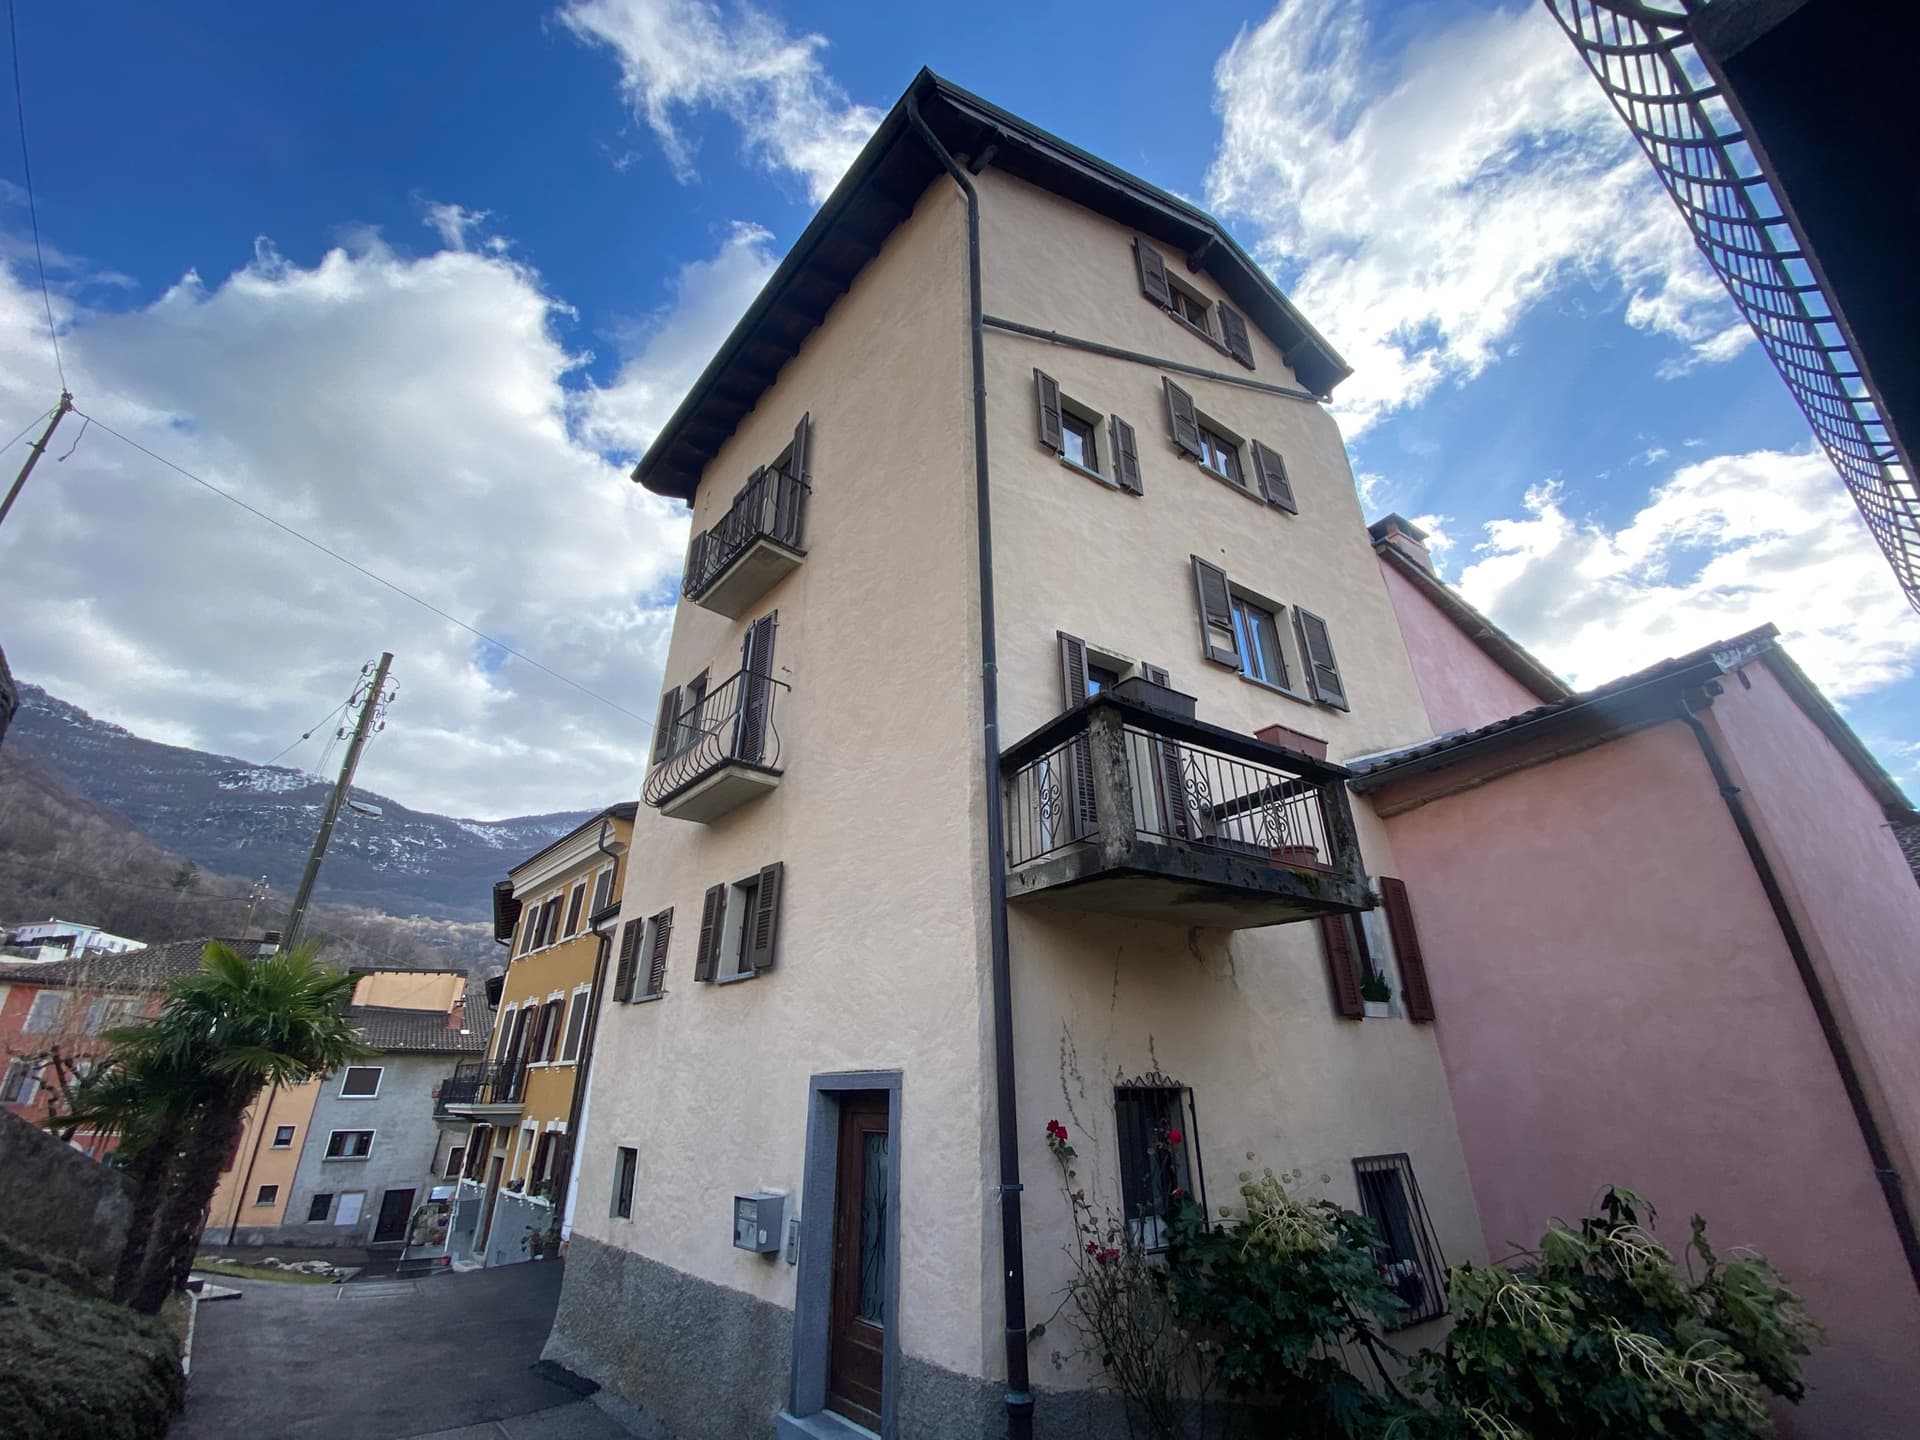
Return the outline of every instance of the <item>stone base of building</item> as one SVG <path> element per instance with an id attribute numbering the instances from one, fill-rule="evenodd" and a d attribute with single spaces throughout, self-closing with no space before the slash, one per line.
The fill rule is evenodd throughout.
<path id="1" fill-rule="evenodd" d="M 793 1351 L 793 1316 L 789 1310 L 576 1233 L 568 1244 L 563 1292 L 544 1357 L 602 1385 L 638 1433 L 680 1440 L 771 1440 L 778 1434 L 805 1434 L 781 1415 L 788 1403 Z M 966 1376 L 914 1357 L 902 1356 L 896 1434 L 916 1440 L 996 1440 L 1005 1434 L 1004 1386 L 998 1381 Z M 1095 1391 L 1036 1391 L 1036 1430 L 1054 1440 L 1104 1440 L 1128 1432 L 1117 1397 Z"/>

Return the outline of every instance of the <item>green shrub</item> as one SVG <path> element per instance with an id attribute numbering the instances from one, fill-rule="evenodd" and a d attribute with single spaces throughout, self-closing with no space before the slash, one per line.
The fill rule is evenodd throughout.
<path id="1" fill-rule="evenodd" d="M 184 1387 L 178 1344 L 167 1323 L 112 1303 L 81 1267 L 20 1247 L 0 1234 L 0 1409 L 15 1440 L 162 1440 L 182 1406 Z"/>

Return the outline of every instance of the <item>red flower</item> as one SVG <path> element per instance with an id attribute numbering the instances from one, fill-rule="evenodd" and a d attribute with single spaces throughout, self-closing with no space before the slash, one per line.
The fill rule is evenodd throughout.
<path id="1" fill-rule="evenodd" d="M 1090 1240 L 1086 1242 L 1085 1249 L 1086 1253 L 1091 1256 L 1099 1253 L 1100 1247 L 1096 1241 Z"/>
<path id="2" fill-rule="evenodd" d="M 1065 1126 L 1056 1120 L 1048 1120 L 1046 1127 L 1046 1132 L 1050 1140 L 1055 1143 L 1065 1143 L 1068 1138 L 1068 1132 Z"/>
<path id="3" fill-rule="evenodd" d="M 1168 1143 L 1175 1145 L 1182 1143 L 1183 1139 L 1183 1134 L 1181 1130 L 1177 1128 L 1173 1128 L 1168 1131 L 1166 1137 Z"/>
<path id="4" fill-rule="evenodd" d="M 1184 1198 L 1184 1189 L 1177 1187 L 1171 1191 L 1172 1198 L 1177 1201 Z"/>

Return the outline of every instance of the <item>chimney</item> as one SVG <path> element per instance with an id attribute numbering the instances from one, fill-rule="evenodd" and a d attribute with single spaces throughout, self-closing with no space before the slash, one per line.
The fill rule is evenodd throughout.
<path id="1" fill-rule="evenodd" d="M 1427 533 L 1397 513 L 1391 513 L 1369 526 L 1369 533 L 1377 543 L 1385 543 L 1412 561 L 1431 576 L 1434 572 L 1430 552 L 1426 543 Z"/>

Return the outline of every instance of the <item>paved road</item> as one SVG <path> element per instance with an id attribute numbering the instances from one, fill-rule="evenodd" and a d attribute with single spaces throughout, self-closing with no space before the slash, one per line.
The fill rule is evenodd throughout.
<path id="1" fill-rule="evenodd" d="M 629 1433 L 579 1394 L 534 1371 L 559 1295 L 562 1263 L 549 1261 L 410 1281 L 372 1281 L 330 1286 L 234 1281 L 243 1298 L 204 1303 L 199 1311 L 186 1409 L 169 1440 L 557 1440 L 624 1440 Z"/>

